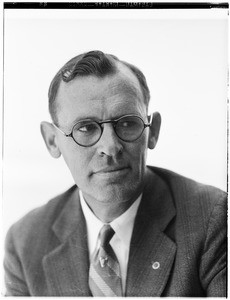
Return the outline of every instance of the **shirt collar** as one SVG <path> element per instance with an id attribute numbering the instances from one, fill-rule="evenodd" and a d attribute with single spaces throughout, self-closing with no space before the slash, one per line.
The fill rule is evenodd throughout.
<path id="1" fill-rule="evenodd" d="M 110 223 L 111 227 L 114 229 L 117 238 L 119 238 L 126 247 L 129 247 L 133 229 L 135 217 L 141 200 L 142 194 L 141 194 L 130 207 L 130 208 L 117 218 Z M 96 246 L 97 238 L 100 231 L 104 223 L 96 217 L 89 207 L 85 201 L 81 190 L 79 190 L 80 200 L 81 205 L 86 222 L 88 238 L 89 253 L 92 254 Z"/>
<path id="2" fill-rule="evenodd" d="M 121 215 L 110 223 L 111 227 L 113 228 L 116 233 L 117 236 L 122 242 L 125 246 L 129 247 L 133 229 L 135 217 L 141 200 L 142 194 L 135 200 L 135 201 L 128 210 L 127 210 Z"/>

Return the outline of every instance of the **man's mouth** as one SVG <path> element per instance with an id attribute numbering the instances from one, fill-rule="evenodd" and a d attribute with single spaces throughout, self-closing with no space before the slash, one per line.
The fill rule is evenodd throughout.
<path id="1" fill-rule="evenodd" d="M 122 174 L 128 171 L 129 167 L 123 166 L 125 167 L 118 166 L 114 167 L 108 166 L 110 167 L 106 167 L 93 172 L 93 174 L 100 175 L 109 175 L 107 176 L 112 175 L 117 175 Z"/>

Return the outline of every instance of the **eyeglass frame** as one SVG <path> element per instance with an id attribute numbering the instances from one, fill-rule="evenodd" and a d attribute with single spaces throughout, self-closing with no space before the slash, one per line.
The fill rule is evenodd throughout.
<path id="1" fill-rule="evenodd" d="M 138 115 L 128 114 L 129 115 L 124 115 L 120 117 L 117 119 L 109 119 L 102 121 L 98 121 L 91 119 L 86 119 L 78 121 L 74 124 L 69 134 L 66 133 L 62 130 L 54 123 L 52 123 L 53 126 L 60 131 L 63 135 L 67 137 L 71 137 L 74 141 L 74 142 L 80 146 L 85 147 L 90 147 L 95 145 L 100 139 L 103 133 L 104 128 L 100 125 L 110 123 L 113 125 L 114 131 L 117 137 L 121 140 L 129 143 L 134 142 L 141 137 L 141 136 L 146 128 L 151 126 L 153 117 L 153 114 L 151 114 L 147 117 L 151 119 L 150 120 L 149 123 L 145 123 L 143 119 L 139 116 Z M 101 133 L 97 141 L 94 143 L 86 146 L 79 143 L 74 139 L 73 134 L 73 130 L 76 125 L 81 122 L 88 120 L 89 120 L 94 122 L 98 124 L 101 130 Z M 140 135 L 134 140 L 130 141 L 126 141 L 120 138 L 117 133 L 115 129 L 116 128 L 116 124 L 118 123 L 120 119 L 124 118 L 125 117 L 136 117 L 140 119 L 143 123 L 143 129 Z"/>

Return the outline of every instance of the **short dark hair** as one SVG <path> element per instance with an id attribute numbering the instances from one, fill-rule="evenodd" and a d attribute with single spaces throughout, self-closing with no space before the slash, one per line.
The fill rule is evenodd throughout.
<path id="1" fill-rule="evenodd" d="M 68 82 L 78 76 L 81 77 L 92 75 L 102 78 L 108 75 L 113 75 L 118 71 L 117 67 L 116 62 L 120 62 L 128 67 L 134 74 L 137 78 L 140 84 L 144 98 L 146 106 L 148 106 L 150 95 L 149 89 L 147 85 L 146 79 L 143 73 L 135 66 L 124 61 L 119 60 L 116 56 L 110 54 L 106 54 L 101 51 L 89 51 L 91 52 L 84 53 L 77 56 L 68 61 L 58 72 L 53 79 L 50 85 L 48 94 L 49 102 L 49 111 L 53 122 L 58 126 L 57 110 L 57 106 L 55 100 L 61 81 Z"/>

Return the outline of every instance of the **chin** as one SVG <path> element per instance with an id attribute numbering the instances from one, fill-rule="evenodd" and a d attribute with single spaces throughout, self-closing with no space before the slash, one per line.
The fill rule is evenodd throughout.
<path id="1" fill-rule="evenodd" d="M 105 203 L 120 203 L 129 201 L 134 198 L 136 193 L 137 194 L 136 188 L 131 188 L 129 185 L 128 189 L 126 185 L 126 187 L 110 185 L 110 186 L 105 187 L 97 189 L 97 192 L 95 189 L 95 193 L 92 195 L 98 202 Z"/>

